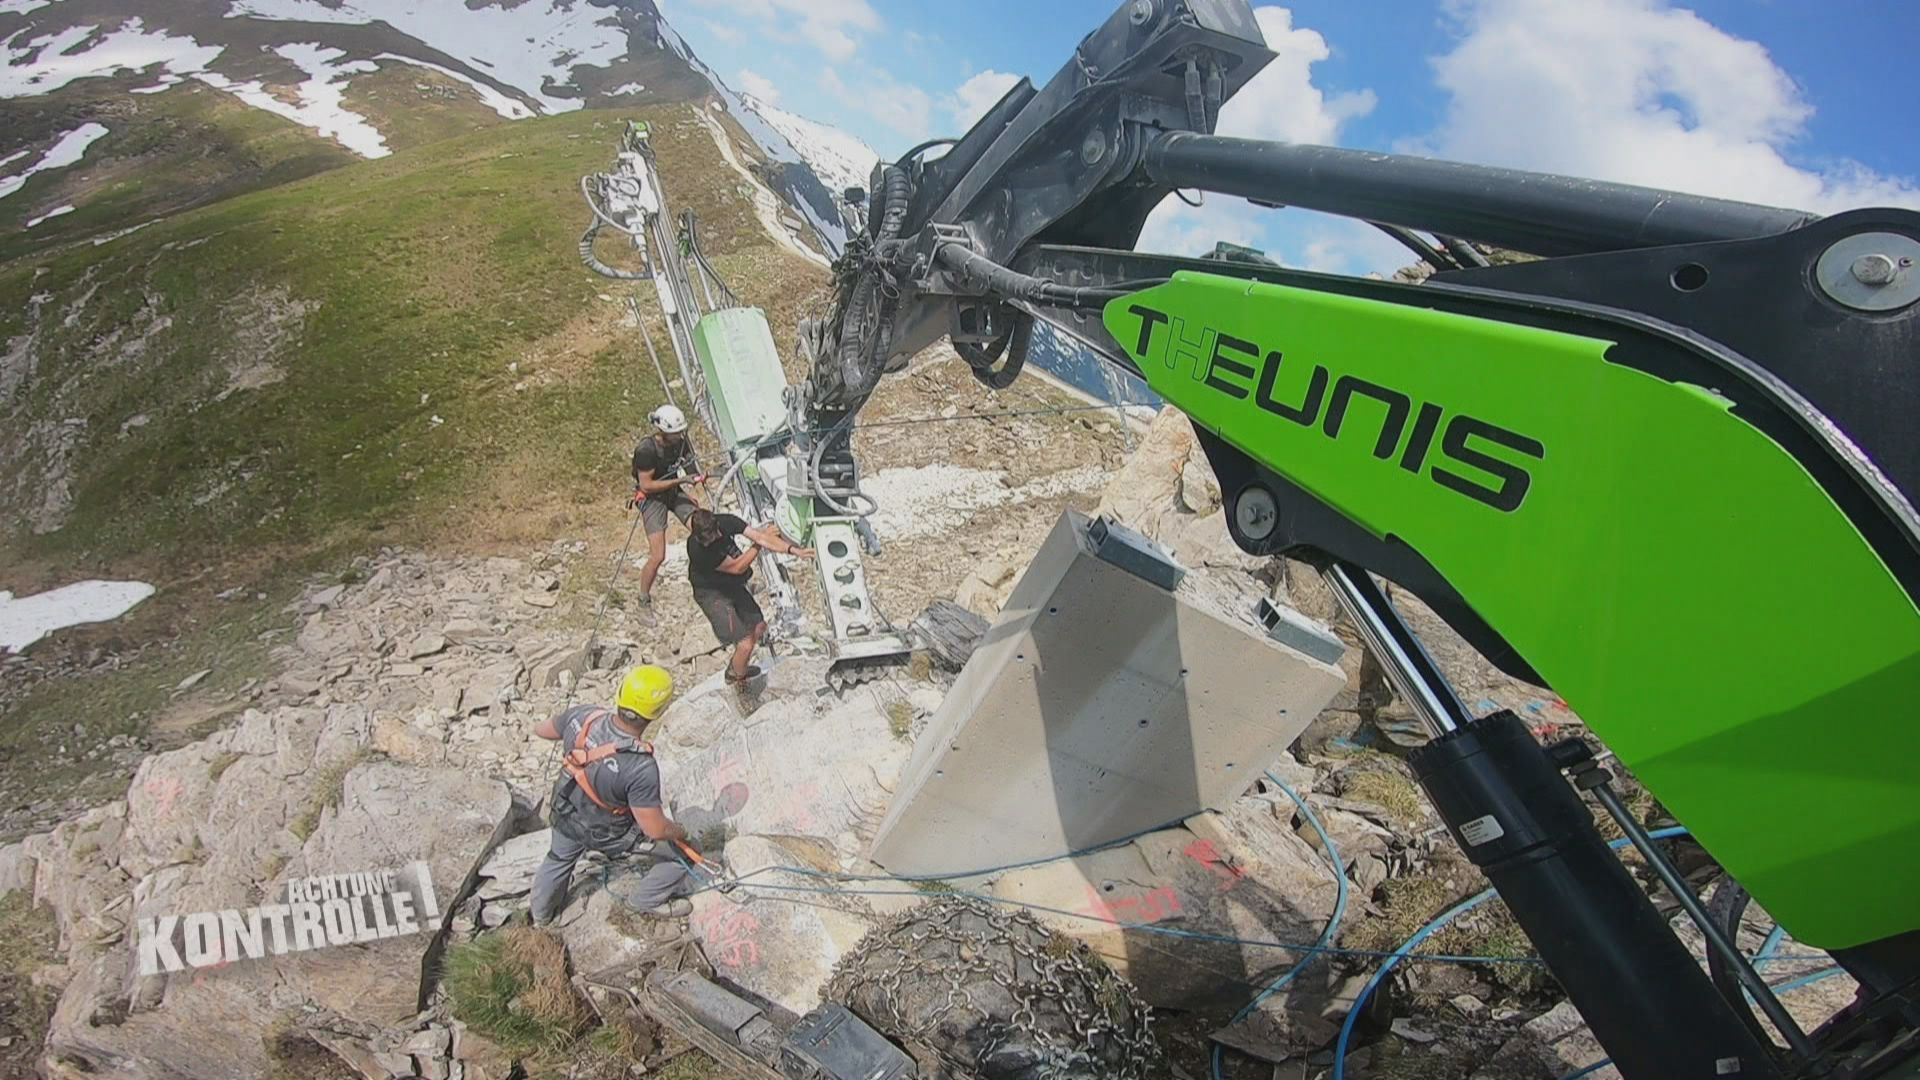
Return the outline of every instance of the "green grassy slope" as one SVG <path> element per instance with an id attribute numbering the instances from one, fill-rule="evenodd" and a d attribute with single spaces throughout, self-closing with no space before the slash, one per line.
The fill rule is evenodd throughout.
<path id="1" fill-rule="evenodd" d="M 609 163 L 625 113 L 587 111 L 494 127 L 176 215 L 104 246 L 85 245 L 0 268 L 0 363 L 32 372 L 0 406 L 0 452 L 21 464 L 14 484 L 0 483 L 1 563 L 7 556 L 70 565 L 80 556 L 124 566 L 204 564 L 259 550 L 308 549 L 456 523 L 470 531 L 574 499 L 604 498 L 619 479 L 621 450 L 659 394 L 611 297 L 621 292 L 580 268 L 573 247 L 584 218 L 577 177 Z M 762 284 L 802 270 L 770 254 L 739 185 L 686 105 L 647 109 L 674 205 L 697 211 L 709 252 Z M 73 503 L 60 529 L 36 534 L 23 518 L 47 487 L 46 461 L 65 460 Z M 49 452 L 61 423 L 71 442 L 64 455 Z"/>
<path id="2" fill-rule="evenodd" d="M 46 96 L 0 99 L 0 157 L 20 148 L 43 146 L 61 133 L 94 121 L 110 129 L 76 165 L 31 176 L 24 188 L 0 200 L 0 263 L 75 240 L 133 226 L 182 209 L 209 204 L 238 193 L 288 182 L 360 160 L 352 152 L 286 119 L 247 105 L 229 95 L 190 82 L 153 96 L 128 93 L 128 88 L 152 82 L 137 75 L 118 79 L 87 79 Z M 27 230 L 26 222 L 61 204 L 79 208 Z M 17 160 L 12 172 L 37 157 Z"/>

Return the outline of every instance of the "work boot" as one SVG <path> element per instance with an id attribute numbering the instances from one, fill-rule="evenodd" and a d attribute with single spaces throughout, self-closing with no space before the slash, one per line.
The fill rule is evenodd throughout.
<path id="1" fill-rule="evenodd" d="M 647 910 L 644 914 L 649 916 L 661 918 L 687 918 L 692 912 L 693 906 L 690 900 L 683 898 L 675 898 Z"/>
<path id="2" fill-rule="evenodd" d="M 745 684 L 761 676 L 762 670 L 758 665 L 749 665 L 743 675 L 736 678 L 730 669 L 726 674 L 726 683 L 733 685 Z"/>
<path id="3" fill-rule="evenodd" d="M 634 599 L 633 614 L 635 619 L 643 625 L 649 627 L 657 626 L 653 600 L 650 594 L 641 594 Z"/>

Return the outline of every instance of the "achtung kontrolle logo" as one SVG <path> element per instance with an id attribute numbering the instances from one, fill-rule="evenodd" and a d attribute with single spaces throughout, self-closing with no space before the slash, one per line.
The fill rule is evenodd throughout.
<path id="1" fill-rule="evenodd" d="M 284 902 L 247 908 L 138 919 L 139 968 L 145 976 L 334 946 L 362 944 L 434 929 L 440 913 L 427 863 L 416 862 L 404 868 L 293 879 L 285 884 Z"/>

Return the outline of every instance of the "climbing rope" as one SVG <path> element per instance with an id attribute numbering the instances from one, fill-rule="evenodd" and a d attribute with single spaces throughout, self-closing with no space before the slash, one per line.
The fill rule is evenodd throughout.
<path id="1" fill-rule="evenodd" d="M 607 585 L 600 595 L 586 644 L 587 663 L 593 664 L 593 652 L 608 600 L 613 593 L 626 562 L 632 541 L 644 516 L 641 507 L 635 506 L 632 521 L 620 552 L 614 563 Z M 563 739 L 556 739 L 543 771 L 539 797 L 543 801 L 550 788 L 554 766 L 561 759 Z M 562 714 L 573 707 L 580 683 L 577 677 L 569 686 Z"/>

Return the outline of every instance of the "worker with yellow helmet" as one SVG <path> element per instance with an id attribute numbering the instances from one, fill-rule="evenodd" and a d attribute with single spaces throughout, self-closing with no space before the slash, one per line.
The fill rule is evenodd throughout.
<path id="1" fill-rule="evenodd" d="M 565 906 L 567 889 L 575 864 L 590 849 L 615 857 L 626 854 L 642 836 L 667 845 L 686 841 L 686 831 L 662 812 L 661 782 L 651 745 L 641 738 L 648 724 L 660 718 L 675 690 L 669 672 L 653 664 L 633 668 L 620 685 L 614 708 L 575 706 L 543 721 L 534 729 L 539 738 L 562 741 L 563 770 L 550 798 L 552 835 L 549 851 L 535 875 L 530 901 L 532 920 L 539 925 L 549 924 Z M 628 898 L 643 913 L 663 917 L 685 917 L 692 909 L 685 896 L 692 888 L 685 864 L 671 857 L 657 859 Z"/>

